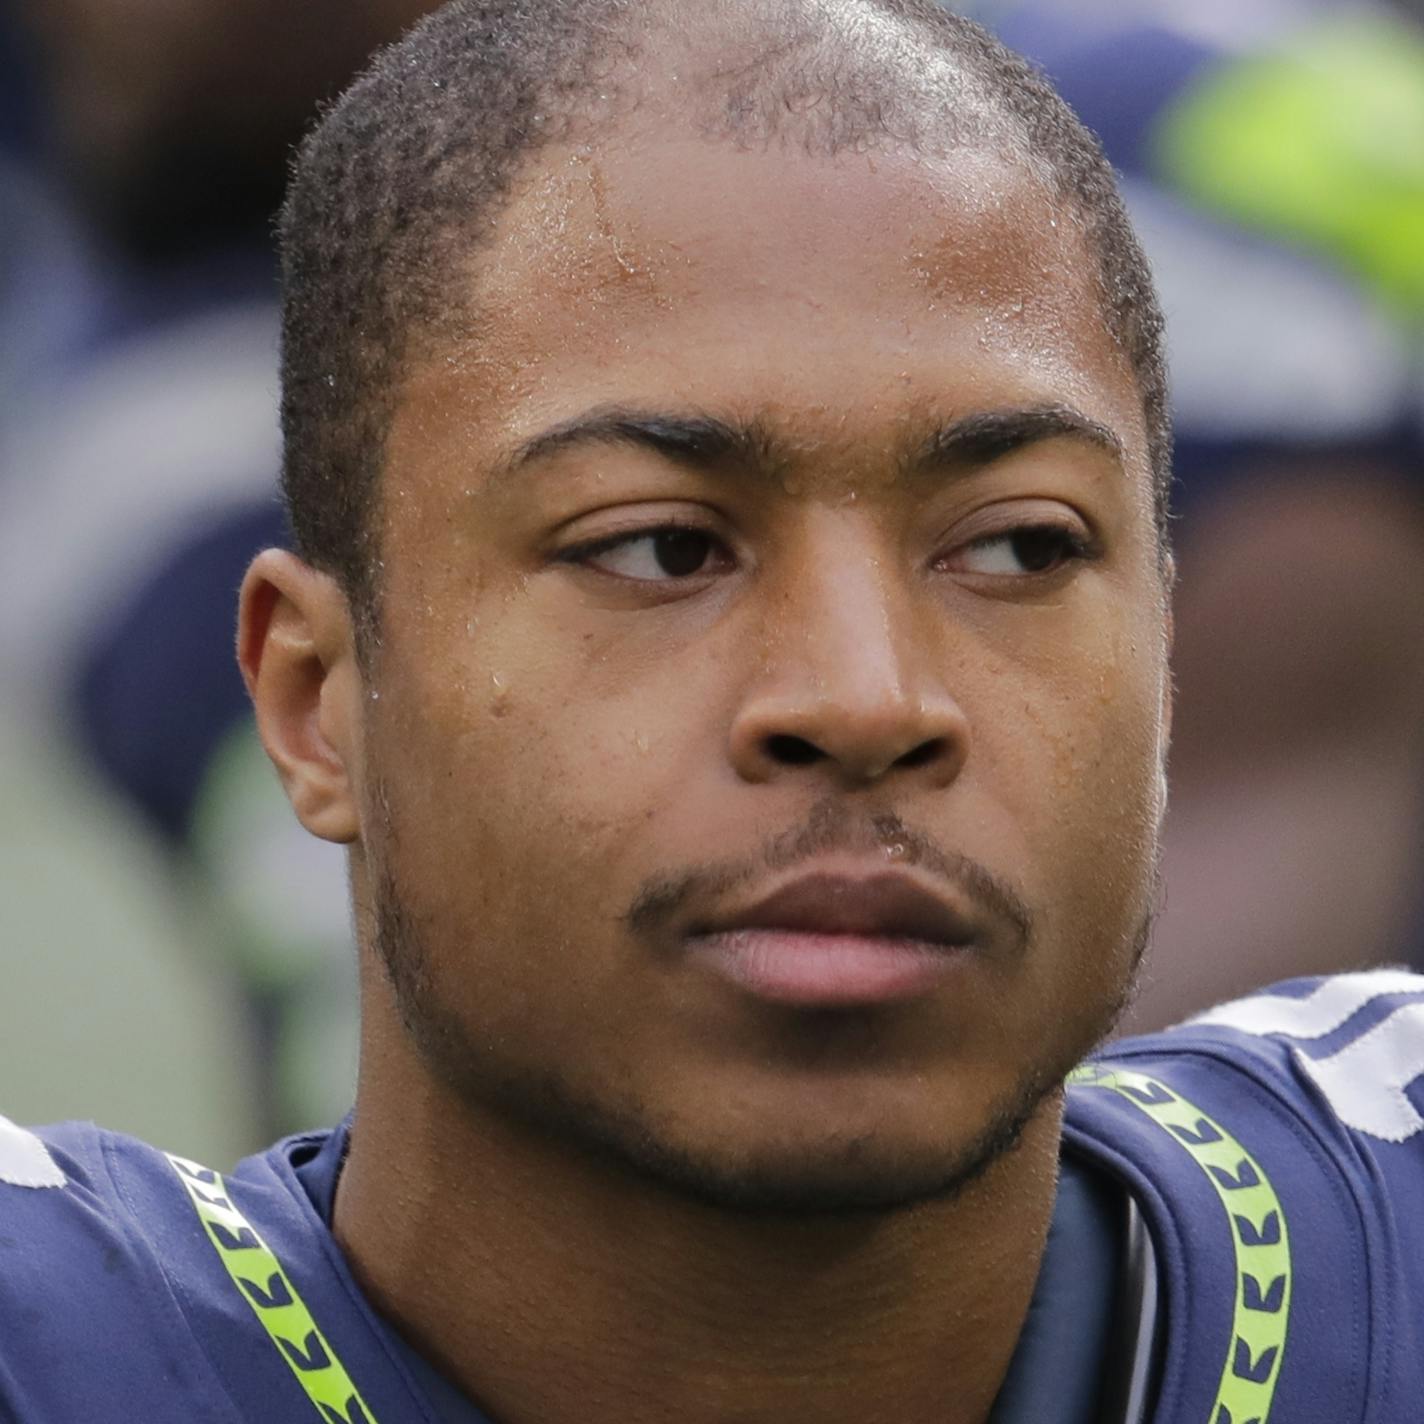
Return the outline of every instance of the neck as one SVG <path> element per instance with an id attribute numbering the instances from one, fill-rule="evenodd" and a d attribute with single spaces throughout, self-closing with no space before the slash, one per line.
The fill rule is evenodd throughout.
<path id="1" fill-rule="evenodd" d="M 984 1424 L 1002 1382 L 1025 1318 L 1047 1232 L 1056 1180 L 1060 1103 L 1050 1099 L 1030 1124 L 1020 1144 L 954 1199 L 883 1215 L 823 1219 L 757 1218 L 695 1203 L 453 1102 L 399 1051 L 365 1063 L 352 1146 L 336 1202 L 335 1233 L 372 1301 L 415 1346 L 501 1424 L 649 1424 L 675 1417 L 684 1424 L 767 1424 L 796 1418 L 831 1424 L 891 1419 L 903 1424 Z M 391 1090 L 403 1058 L 406 1082 Z"/>

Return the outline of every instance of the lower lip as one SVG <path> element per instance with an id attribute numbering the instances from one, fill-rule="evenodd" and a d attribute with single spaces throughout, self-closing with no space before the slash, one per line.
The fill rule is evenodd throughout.
<path id="1" fill-rule="evenodd" d="M 963 960 L 968 948 L 856 935 L 774 930 L 741 930 L 692 938 L 687 945 L 692 958 L 739 988 L 765 1001 L 810 1008 L 831 1008 L 894 1003 L 922 997 L 936 989 Z"/>

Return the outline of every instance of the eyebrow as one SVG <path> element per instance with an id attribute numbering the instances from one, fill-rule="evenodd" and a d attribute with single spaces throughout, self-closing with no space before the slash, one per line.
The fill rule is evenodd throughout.
<path id="1" fill-rule="evenodd" d="M 973 413 L 936 430 L 922 448 L 917 464 L 923 467 L 984 466 L 1023 448 L 1052 439 L 1071 438 L 1093 445 L 1121 460 L 1125 457 L 1124 441 L 1110 427 L 1072 407 L 1059 404 Z"/>
<path id="2" fill-rule="evenodd" d="M 770 444 L 755 426 L 736 423 L 697 413 L 661 413 L 620 406 L 602 406 L 557 424 L 523 442 L 503 465 L 503 472 L 511 473 L 578 446 L 621 445 L 647 449 L 680 463 L 705 468 L 733 459 L 758 467 L 769 463 Z"/>
<path id="3" fill-rule="evenodd" d="M 730 462 L 761 473 L 785 467 L 789 458 L 762 424 L 730 421 L 700 413 L 656 412 L 621 406 L 602 406 L 563 421 L 524 441 L 502 465 L 500 474 L 511 474 L 564 451 L 583 446 L 614 445 L 646 449 L 690 468 L 705 470 Z M 1052 439 L 1069 438 L 1085 442 L 1122 459 L 1125 445 L 1111 428 L 1068 405 L 1048 405 L 976 412 L 937 428 L 906 463 L 909 473 L 981 468 L 1021 449 Z"/>

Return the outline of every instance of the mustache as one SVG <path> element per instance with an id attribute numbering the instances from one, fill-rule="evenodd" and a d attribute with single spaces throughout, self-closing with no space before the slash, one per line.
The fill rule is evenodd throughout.
<path id="1" fill-rule="evenodd" d="M 839 801 L 826 801 L 815 806 L 804 824 L 773 836 L 752 857 L 701 864 L 645 883 L 625 917 L 630 931 L 642 938 L 657 938 L 692 906 L 720 899 L 767 876 L 828 854 L 883 855 L 888 864 L 921 869 L 955 886 L 1000 921 L 1013 927 L 1021 947 L 1031 940 L 1034 916 L 1025 901 L 1009 884 L 972 858 L 946 849 L 893 814 L 865 815 L 854 812 Z"/>

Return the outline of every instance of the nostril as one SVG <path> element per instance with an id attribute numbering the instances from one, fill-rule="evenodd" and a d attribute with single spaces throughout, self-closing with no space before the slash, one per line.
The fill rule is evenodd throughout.
<path id="1" fill-rule="evenodd" d="M 897 765 L 909 769 L 925 766 L 945 754 L 947 748 L 944 739 L 937 738 L 925 741 L 900 757 L 897 761 Z"/>
<path id="2" fill-rule="evenodd" d="M 765 744 L 767 754 L 775 761 L 784 765 L 806 765 L 821 759 L 825 754 L 812 743 L 800 737 L 782 734 L 768 737 Z"/>

